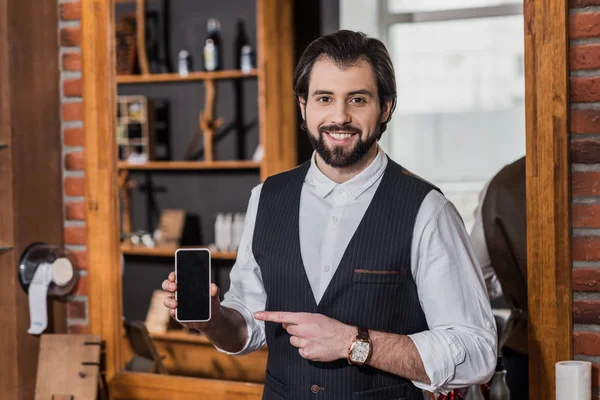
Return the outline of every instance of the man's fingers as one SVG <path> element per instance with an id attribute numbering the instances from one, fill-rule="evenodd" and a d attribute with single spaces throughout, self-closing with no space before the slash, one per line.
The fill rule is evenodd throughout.
<path id="1" fill-rule="evenodd" d="M 171 282 L 175 282 L 175 273 L 174 271 L 169 274 L 168 279 Z"/>
<path id="2" fill-rule="evenodd" d="M 162 289 L 173 293 L 177 290 L 177 285 L 169 280 L 164 280 L 161 286 Z"/>
<path id="3" fill-rule="evenodd" d="M 163 301 L 164 304 L 167 308 L 174 309 L 177 307 L 177 302 L 174 298 L 173 296 L 166 296 Z"/>
<path id="4" fill-rule="evenodd" d="M 283 324 L 284 329 L 291 335 L 294 336 L 303 337 L 307 336 L 304 334 L 305 329 L 302 328 L 302 325 L 292 324 Z"/>
<path id="5" fill-rule="evenodd" d="M 294 347 L 301 348 L 305 347 L 306 344 L 304 340 L 299 338 L 296 336 L 291 336 L 290 339 L 290 344 L 294 346 Z"/>
<path id="6" fill-rule="evenodd" d="M 296 324 L 302 321 L 305 316 L 305 313 L 279 312 L 268 312 L 262 311 L 255 313 L 255 318 L 259 320 L 266 321 L 281 323 Z"/>
<path id="7" fill-rule="evenodd" d="M 170 312 L 170 316 L 174 318 L 175 316 L 175 309 L 170 309 L 169 312 Z"/>

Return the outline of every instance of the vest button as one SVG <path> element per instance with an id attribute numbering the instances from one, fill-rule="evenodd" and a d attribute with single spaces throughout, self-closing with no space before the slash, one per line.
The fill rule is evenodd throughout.
<path id="1" fill-rule="evenodd" d="M 312 385 L 311 388 L 312 393 L 318 393 L 321 389 L 322 388 L 317 385 Z"/>

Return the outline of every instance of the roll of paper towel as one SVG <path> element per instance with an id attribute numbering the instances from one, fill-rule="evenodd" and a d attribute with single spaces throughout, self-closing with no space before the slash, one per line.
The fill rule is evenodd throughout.
<path id="1" fill-rule="evenodd" d="M 555 367 L 556 373 L 556 400 L 591 400 L 591 362 L 585 361 L 563 361 L 557 362 Z"/>

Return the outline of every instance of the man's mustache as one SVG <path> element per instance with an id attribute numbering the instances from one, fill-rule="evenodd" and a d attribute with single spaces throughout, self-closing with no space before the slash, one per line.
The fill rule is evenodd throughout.
<path id="1" fill-rule="evenodd" d="M 333 133 L 340 133 L 359 134 L 363 132 L 358 128 L 354 126 L 350 125 L 326 125 L 328 126 L 323 126 L 319 127 L 319 133 L 322 134 L 326 132 Z"/>

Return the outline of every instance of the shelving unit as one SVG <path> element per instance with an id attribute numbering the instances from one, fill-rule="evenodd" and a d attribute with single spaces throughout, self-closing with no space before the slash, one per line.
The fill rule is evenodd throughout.
<path id="1" fill-rule="evenodd" d="M 83 83 L 86 89 L 84 111 L 86 151 L 98 156 L 86 159 L 86 199 L 91 206 L 86 208 L 86 223 L 88 227 L 88 257 L 95 261 L 89 265 L 88 278 L 96 284 L 90 292 L 89 324 L 106 342 L 106 378 L 109 382 L 117 376 L 136 375 L 122 373 L 124 363 L 130 359 L 122 339 L 124 303 L 131 305 L 128 311 L 133 319 L 145 300 L 143 291 L 159 289 L 144 287 L 137 293 L 141 281 L 152 282 L 172 265 L 175 248 L 138 248 L 120 243 L 121 224 L 119 218 L 123 206 L 134 207 L 140 228 L 151 229 L 140 222 L 156 209 L 183 209 L 190 212 L 191 222 L 201 228 L 200 242 L 210 242 L 208 226 L 214 221 L 213 214 L 238 210 L 240 203 L 246 204 L 250 188 L 269 176 L 297 166 L 297 120 L 292 83 L 294 62 L 293 0 L 254 0 L 250 2 L 220 1 L 200 12 L 198 2 L 186 1 L 153 3 L 146 0 L 82 0 L 82 31 Z M 224 71 L 214 72 L 190 72 L 185 78 L 176 73 L 149 74 L 146 63 L 145 74 L 117 76 L 114 59 L 116 52 L 115 30 L 117 13 L 114 3 L 135 3 L 138 22 L 144 19 L 143 5 L 157 8 L 169 3 L 173 31 L 170 55 L 189 46 L 196 67 L 203 37 L 193 38 L 190 45 L 181 38 L 188 34 L 203 35 L 197 24 L 199 18 L 230 16 L 223 24 L 225 54 L 231 55 L 236 38 L 232 27 L 240 19 L 245 19 L 248 42 L 254 47 L 256 68 L 248 73 L 230 69 L 237 66 L 226 55 Z M 171 146 L 161 160 L 136 165 L 118 161 L 117 135 L 107 133 L 116 126 L 116 95 L 144 95 L 157 100 L 169 100 L 168 117 L 158 121 L 168 121 Z M 263 383 L 267 350 L 242 357 L 233 357 L 219 352 L 202 336 L 181 332 L 152 335 L 160 354 L 167 355 L 166 363 L 174 373 L 240 381 Z M 197 152 L 191 157 L 184 151 L 196 132 L 212 130 L 215 146 L 212 161 L 182 161 L 200 159 Z M 149 390 L 161 376 L 156 375 L 128 384 L 131 389 Z M 213 258 L 220 260 L 219 265 L 231 265 L 237 252 L 213 252 Z M 216 399 L 225 397 L 213 396 L 221 383 L 207 379 L 202 389 Z M 169 375 L 167 380 L 178 388 L 188 387 L 190 379 Z M 130 199 L 136 203 L 125 205 L 118 187 L 137 192 Z M 138 196 L 138 188 L 143 194 L 160 193 L 154 205 Z M 250 160 L 257 144 L 262 146 L 262 159 L 258 162 Z M 216 92 L 215 112 L 202 112 L 210 109 L 209 94 Z M 134 41 L 143 40 L 144 21 L 138 27 Z M 185 32 L 182 27 L 188 15 L 193 26 Z M 138 46 L 136 57 L 145 55 L 144 46 Z M 188 146 L 198 152 L 203 144 L 198 140 L 198 146 Z M 124 7 L 121 15 L 131 12 L 132 7 Z M 129 296 L 136 296 L 136 303 L 129 303 Z M 124 254 L 126 267 L 121 267 Z"/>
<path id="2" fill-rule="evenodd" d="M 209 72 L 192 72 L 185 76 L 181 76 L 177 73 L 159 74 L 133 75 L 118 75 L 116 79 L 117 84 L 132 84 L 149 83 L 172 82 L 184 82 L 210 80 L 238 79 L 251 78 L 255 78 L 259 75 L 258 70 L 255 69 L 247 73 L 237 70 L 233 70 Z"/>

